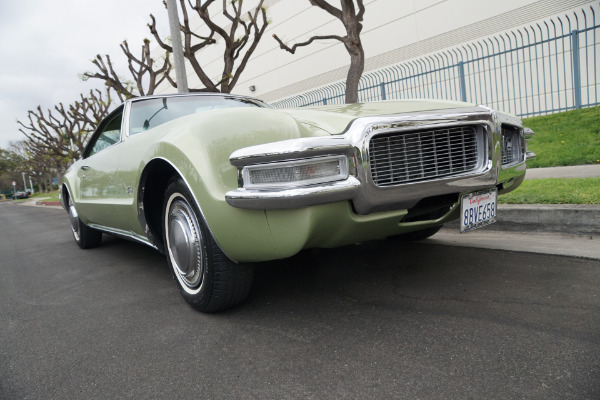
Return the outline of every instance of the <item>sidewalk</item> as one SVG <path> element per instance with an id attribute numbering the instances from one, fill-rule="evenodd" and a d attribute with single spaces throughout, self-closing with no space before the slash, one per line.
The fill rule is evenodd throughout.
<path id="1" fill-rule="evenodd" d="M 526 175 L 526 179 L 535 179 L 558 178 L 579 178 L 600 177 L 600 164 L 595 165 L 588 165 L 576 166 L 560 167 L 538 168 L 527 169 Z"/>
<path id="2" fill-rule="evenodd" d="M 46 201 L 47 197 L 40 197 L 42 198 L 34 197 L 36 198 L 31 198 L 19 202 L 19 205 L 28 206 L 36 206 L 55 207 L 62 208 L 62 207 L 59 202 L 55 201 Z"/>

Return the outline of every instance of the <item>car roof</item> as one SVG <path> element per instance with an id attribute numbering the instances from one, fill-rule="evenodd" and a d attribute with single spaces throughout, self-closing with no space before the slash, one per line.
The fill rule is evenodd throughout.
<path id="1" fill-rule="evenodd" d="M 259 99 L 253 97 L 241 95 L 227 93 L 215 92 L 195 92 L 191 93 L 181 93 L 163 94 L 153 95 L 134 97 L 127 100 L 127 101 L 134 102 L 146 100 L 151 99 L 156 99 L 176 97 L 191 97 L 195 96 L 206 97 L 212 96 L 221 97 L 230 97 L 242 99 L 247 99 L 260 102 L 266 104 L 267 103 Z"/>

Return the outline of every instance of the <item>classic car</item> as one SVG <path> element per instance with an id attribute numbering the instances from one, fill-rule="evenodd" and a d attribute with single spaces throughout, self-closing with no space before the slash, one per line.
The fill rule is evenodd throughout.
<path id="1" fill-rule="evenodd" d="M 524 179 L 527 158 L 535 156 L 527 152 L 526 139 L 533 134 L 517 117 L 472 104 L 435 100 L 403 100 L 297 109 L 274 109 L 257 99 L 229 94 L 196 94 L 141 97 L 127 100 L 100 123 L 81 156 L 65 173 L 61 186 L 61 203 L 69 214 L 74 239 L 82 249 L 100 245 L 103 232 L 142 242 L 165 254 L 177 287 L 187 302 L 200 311 L 212 312 L 236 305 L 248 295 L 253 275 L 253 263 L 289 257 L 306 248 L 339 246 L 393 236 L 413 241 L 434 235 L 445 223 L 459 218 L 461 231 L 465 232 L 495 222 L 497 195 L 514 190 Z"/>

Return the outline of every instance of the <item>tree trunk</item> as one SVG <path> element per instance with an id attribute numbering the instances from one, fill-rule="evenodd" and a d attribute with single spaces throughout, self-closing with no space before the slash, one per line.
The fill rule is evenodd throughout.
<path id="1" fill-rule="evenodd" d="M 350 53 L 351 57 L 351 61 L 347 76 L 346 86 L 345 104 L 358 103 L 358 88 L 361 76 L 364 70 L 364 51 L 361 44 L 353 46 L 355 50 Z"/>

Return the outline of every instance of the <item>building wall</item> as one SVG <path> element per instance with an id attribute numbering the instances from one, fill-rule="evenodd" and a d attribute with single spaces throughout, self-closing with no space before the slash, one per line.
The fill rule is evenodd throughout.
<path id="1" fill-rule="evenodd" d="M 365 51 L 365 73 L 373 70 L 522 25 L 593 2 L 585 0 L 365 0 L 366 10 L 361 37 Z M 341 22 L 319 8 L 311 6 L 308 0 L 266 0 L 270 23 L 259 45 L 234 89 L 235 93 L 250 95 L 269 101 L 274 101 L 333 82 L 345 79 L 349 62 L 349 57 L 343 45 L 335 40 L 317 41 L 306 47 L 299 48 L 293 55 L 281 49 L 271 35 L 276 34 L 289 45 L 306 40 L 314 35 L 346 34 Z M 202 51 L 202 64 L 214 79 L 218 79 L 222 70 L 222 47 L 218 44 Z M 189 87 L 203 87 L 188 64 L 187 70 Z M 200 34 L 206 34 L 198 18 L 190 15 L 194 31 Z M 213 8 L 212 14 L 217 22 L 226 26 L 226 20 L 217 6 Z M 258 0 L 246 0 L 243 8 L 250 10 L 257 5 Z M 161 92 L 173 92 L 172 88 L 164 86 Z M 249 86 L 254 86 L 256 90 L 251 92 Z M 332 4 L 339 6 L 336 1 L 330 0 Z"/>

